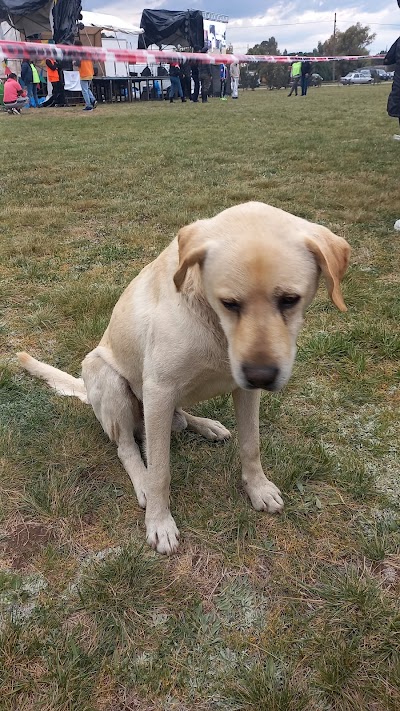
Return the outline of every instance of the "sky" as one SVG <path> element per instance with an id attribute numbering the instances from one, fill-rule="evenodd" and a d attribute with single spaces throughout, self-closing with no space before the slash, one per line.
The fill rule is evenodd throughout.
<path id="1" fill-rule="evenodd" d="M 248 48 L 272 36 L 276 38 L 280 51 L 285 49 L 289 52 L 309 52 L 333 33 L 334 13 L 337 13 L 337 29 L 343 31 L 357 22 L 370 26 L 372 32 L 376 32 L 376 39 L 370 47 L 371 54 L 388 49 L 400 33 L 400 10 L 396 0 L 275 0 L 201 0 L 189 4 L 186 0 L 145 0 L 145 4 L 139 0 L 132 0 L 128 3 L 121 0 L 82 0 L 83 9 L 116 15 L 139 27 L 143 8 L 176 10 L 187 9 L 188 5 L 198 9 L 226 15 L 230 18 L 227 30 L 227 39 L 237 53 L 245 53 Z"/>

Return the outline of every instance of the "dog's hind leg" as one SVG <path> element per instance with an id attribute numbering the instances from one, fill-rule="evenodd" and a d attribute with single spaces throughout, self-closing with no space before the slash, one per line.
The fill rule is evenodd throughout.
<path id="1" fill-rule="evenodd" d="M 82 364 L 82 376 L 86 387 L 89 402 L 92 406 L 96 416 L 110 440 L 115 441 L 118 447 L 118 456 L 131 480 L 139 503 L 142 508 L 146 508 L 145 481 L 147 471 L 134 436 L 142 434 L 142 413 L 138 400 L 132 392 L 127 381 L 97 354 L 93 352 L 88 354 Z"/>
<path id="2" fill-rule="evenodd" d="M 187 423 L 187 429 L 198 434 L 211 441 L 222 441 L 230 438 L 231 434 L 229 430 L 224 427 L 221 423 L 207 418 L 197 417 L 180 410 L 180 414 L 184 417 Z"/>

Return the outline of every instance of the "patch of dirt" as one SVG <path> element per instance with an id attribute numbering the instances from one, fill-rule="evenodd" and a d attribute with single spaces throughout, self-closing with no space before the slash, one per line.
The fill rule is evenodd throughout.
<path id="1" fill-rule="evenodd" d="M 212 602 L 213 596 L 220 586 L 226 575 L 222 554 L 212 553 L 203 551 L 200 547 L 187 543 L 178 556 L 171 557 L 169 563 L 174 579 L 187 579 L 194 588 L 202 594 L 205 609 L 208 610 Z"/>
<path id="2" fill-rule="evenodd" d="M 54 539 L 54 533 L 50 529 L 43 524 L 28 522 L 19 523 L 0 540 L 0 554 L 5 557 L 10 561 L 10 567 L 19 570 L 25 568 L 36 554 L 48 543 Z"/>
<path id="3" fill-rule="evenodd" d="M 381 577 L 382 583 L 385 587 L 391 587 L 395 588 L 399 586 L 400 582 L 400 556 L 393 555 L 382 561 L 377 563 L 373 567 L 373 571 Z"/>

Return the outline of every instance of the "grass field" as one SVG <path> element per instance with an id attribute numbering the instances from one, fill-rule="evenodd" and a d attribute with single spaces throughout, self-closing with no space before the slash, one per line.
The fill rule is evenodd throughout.
<path id="1" fill-rule="evenodd" d="M 399 390 L 400 316 L 398 242 L 392 223 L 400 216 L 399 179 L 400 144 L 390 140 L 398 125 L 385 114 L 388 86 L 334 87 L 310 90 L 308 98 L 287 98 L 286 92 L 245 92 L 237 102 L 213 100 L 207 106 L 175 103 L 105 106 L 88 115 L 78 109 L 30 111 L 22 117 L 0 115 L 2 150 L 0 273 L 2 368 L 1 372 L 0 709 L 7 711 L 205 711 L 213 709 L 259 711 L 396 711 L 400 708 L 399 605 Z M 216 447 L 186 432 L 172 437 L 172 509 L 183 538 L 178 554 L 166 560 L 144 546 L 144 519 L 127 476 L 89 407 L 60 397 L 19 370 L 14 354 L 21 349 L 77 375 L 84 354 L 98 343 L 120 291 L 173 237 L 180 226 L 242 201 L 262 200 L 324 225 L 348 239 L 353 249 L 351 267 L 343 285 L 348 314 L 336 312 L 322 287 L 308 314 L 292 379 L 283 393 L 263 395 L 261 413 L 262 461 L 285 496 L 285 513 L 277 518 L 254 512 L 241 489 L 233 410 L 229 397 L 197 406 L 196 413 L 217 417 L 234 432 L 232 442 Z"/>

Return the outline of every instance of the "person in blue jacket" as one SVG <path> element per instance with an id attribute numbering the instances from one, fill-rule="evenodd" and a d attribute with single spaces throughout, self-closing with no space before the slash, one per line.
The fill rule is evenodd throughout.
<path id="1" fill-rule="evenodd" d="M 32 106 L 38 108 L 39 104 L 37 90 L 37 85 L 39 81 L 38 73 L 32 62 L 27 59 L 23 59 L 21 66 L 21 79 L 24 86 L 26 87 L 31 107 Z M 33 76 L 35 71 L 36 76 L 37 77 Z M 35 83 L 35 79 L 37 80 Z"/>

